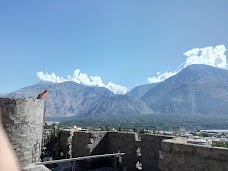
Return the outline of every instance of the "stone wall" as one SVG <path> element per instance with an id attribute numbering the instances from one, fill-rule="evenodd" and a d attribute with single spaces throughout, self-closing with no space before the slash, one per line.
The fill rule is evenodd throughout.
<path id="1" fill-rule="evenodd" d="M 107 153 L 107 135 L 106 137 L 107 132 L 99 131 L 93 131 L 91 132 L 74 132 L 74 135 L 72 139 L 72 157 L 78 157 L 92 155 L 103 154 Z"/>
<path id="2" fill-rule="evenodd" d="M 69 149 L 71 143 L 71 139 L 70 141 L 71 135 L 71 131 L 69 130 L 60 130 L 60 131 L 59 135 L 60 133 L 59 141 L 61 149 L 62 153 L 63 151 L 64 156 L 69 156 L 70 154 L 69 155 L 70 151 L 70 147 Z"/>
<path id="3" fill-rule="evenodd" d="M 29 164 L 39 161 L 41 152 L 42 134 L 43 126 L 44 104 L 42 100 L 32 99 L 20 99 L 0 98 L 0 114 L 3 126 L 15 151 L 15 152 L 21 168 Z"/>
<path id="4" fill-rule="evenodd" d="M 161 149 L 160 156 L 159 167 L 161 171 L 183 171 L 196 170 L 219 171 L 223 171 L 228 170 L 228 149 L 222 148 L 214 148 L 203 146 L 194 145 L 177 143 L 175 140 L 164 140 L 161 144 Z"/>
<path id="5" fill-rule="evenodd" d="M 132 171 L 137 170 L 137 164 L 142 163 L 143 170 L 148 171 L 152 169 L 153 171 L 159 170 L 158 166 L 159 156 L 159 151 L 161 148 L 161 140 L 169 138 L 173 138 L 173 137 L 153 135 L 142 135 L 142 140 L 140 141 L 137 133 L 117 132 L 90 131 L 88 132 L 74 132 L 72 139 L 72 157 L 89 156 L 87 155 L 105 154 L 110 153 L 124 152 L 125 154 L 122 159 L 123 163 L 121 165 Z M 69 134 L 67 130 L 61 133 L 63 135 L 68 135 L 68 136 L 61 136 L 65 141 L 61 140 L 60 144 L 64 145 Z"/>
<path id="6" fill-rule="evenodd" d="M 119 151 L 124 153 L 122 167 L 126 167 L 130 170 L 136 170 L 136 164 L 137 162 L 141 162 L 141 156 L 137 154 L 137 149 L 141 147 L 140 142 L 138 139 L 137 134 L 133 133 L 114 132 L 94 131 L 90 131 L 88 132 L 74 132 L 74 134 L 72 138 L 72 157 L 78 157 L 92 155 L 104 154 L 111 153 L 115 153 Z M 61 147 L 65 146 L 67 137 L 69 136 L 69 132 L 67 130 L 61 132 L 61 137 L 60 141 Z"/>
<path id="7" fill-rule="evenodd" d="M 153 170 L 154 171 L 158 171 L 159 169 L 158 165 L 159 159 L 159 150 L 161 150 L 161 142 L 165 139 L 170 139 L 174 137 L 169 136 L 151 135 L 146 134 L 141 136 L 141 142 L 142 150 L 141 148 L 142 156 L 142 166 L 144 171 L 149 171 Z"/>
<path id="8" fill-rule="evenodd" d="M 188 144 L 181 144 L 182 141 L 178 140 L 171 136 L 167 136 L 151 135 L 145 134 L 141 136 L 141 141 L 138 140 L 137 134 L 133 133 L 115 132 L 107 132 L 95 131 L 93 132 L 75 132 L 72 141 L 72 156 L 75 157 L 109 153 L 124 152 L 122 167 L 126 167 L 128 170 L 133 171 L 137 170 L 137 163 L 142 163 L 142 167 L 143 171 L 159 171 L 157 170 L 166 171 L 181 171 L 198 170 L 219 171 L 228 170 L 228 149 L 220 148 L 211 148 L 203 146 L 192 145 Z"/>
<path id="9" fill-rule="evenodd" d="M 107 143 L 108 149 L 108 153 L 114 153 L 118 152 L 118 149 L 120 152 L 124 152 L 125 154 L 122 159 L 123 160 L 122 167 L 127 167 L 128 170 L 132 171 L 136 170 L 136 164 L 137 162 L 141 162 L 141 156 L 139 155 L 137 155 L 137 149 L 140 148 L 141 148 L 141 141 L 138 140 L 138 134 L 134 133 L 115 132 L 109 132 L 108 135 L 108 145 Z"/>

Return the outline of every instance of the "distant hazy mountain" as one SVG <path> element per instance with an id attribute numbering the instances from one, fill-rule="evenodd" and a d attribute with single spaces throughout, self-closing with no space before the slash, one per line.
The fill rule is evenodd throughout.
<path id="1" fill-rule="evenodd" d="M 133 96 L 139 98 L 140 98 L 148 91 L 152 88 L 153 88 L 159 84 L 157 83 L 153 83 L 149 84 L 146 84 L 137 86 L 127 93 L 125 94 L 128 95 Z"/>
<path id="2" fill-rule="evenodd" d="M 26 87 L 17 91 L 5 95 L 3 96 L 10 97 L 23 97 L 36 98 L 39 93 L 47 89 L 49 93 L 47 101 L 46 116 L 52 117 L 69 116 L 80 116 L 101 114 L 108 115 L 127 113 L 148 113 L 153 112 L 147 106 L 144 102 L 139 99 L 135 99 L 134 97 L 126 97 L 123 95 L 116 95 L 109 90 L 105 88 L 101 87 L 95 87 L 87 86 L 73 82 L 53 83 L 46 82 L 42 82 L 32 86 Z"/>
<path id="3" fill-rule="evenodd" d="M 226 70 L 220 69 L 206 65 L 192 65 L 187 67 L 181 71 L 176 75 L 169 78 L 150 90 L 141 98 L 149 107 L 155 111 L 160 112 L 195 112 L 207 114 L 223 114 L 228 113 L 228 71 Z"/>
<path id="4" fill-rule="evenodd" d="M 154 113 L 143 101 L 137 98 L 125 95 L 113 95 L 99 100 L 97 104 L 92 108 L 90 110 L 88 113 L 91 114 L 109 114 L 107 113 L 114 114 L 118 114 L 145 113 Z"/>

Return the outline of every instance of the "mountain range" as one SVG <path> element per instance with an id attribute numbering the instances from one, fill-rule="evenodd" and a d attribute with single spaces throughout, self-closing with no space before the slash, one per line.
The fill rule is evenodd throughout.
<path id="1" fill-rule="evenodd" d="M 140 98 L 151 108 L 157 112 L 177 112 L 211 114 L 224 114 L 228 112 L 228 71 L 210 66 L 206 65 L 191 65 L 182 70 L 174 76 L 169 78 L 162 82 L 157 86 L 151 89 L 145 94 Z"/>
<path id="2" fill-rule="evenodd" d="M 137 86 L 131 90 L 132 91 L 127 92 L 127 95 L 133 96 L 139 98 L 140 98 L 147 92 L 151 89 L 155 87 L 155 86 L 159 84 L 157 83 L 153 83 L 149 84 L 146 84 Z"/>
<path id="3" fill-rule="evenodd" d="M 191 113 L 214 114 L 214 115 L 221 114 L 228 114 L 228 71 L 210 66 L 206 65 L 198 65 L 189 66 L 180 71 L 178 74 L 169 78 L 162 82 L 154 84 L 147 84 L 138 86 L 132 89 L 131 91 L 124 95 L 116 95 L 106 88 L 102 87 L 93 87 L 80 84 L 73 82 L 54 83 L 46 82 L 41 82 L 32 86 L 26 87 L 11 93 L 3 95 L 5 97 L 36 98 L 39 93 L 47 89 L 49 93 L 48 99 L 45 101 L 46 107 L 46 116 L 53 117 L 80 116 L 103 115 L 111 115 L 137 113 L 163 113 L 167 112 L 172 113 Z"/>
<path id="4" fill-rule="evenodd" d="M 106 88 L 102 87 L 93 87 L 84 85 L 69 81 L 61 83 L 42 82 L 32 86 L 26 87 L 11 93 L 4 95 L 4 97 L 17 98 L 36 98 L 38 94 L 46 89 L 48 90 L 48 97 L 45 101 L 46 107 L 46 116 L 51 117 L 81 116 L 100 115 L 110 115 L 130 113 L 151 113 L 153 112 L 143 101 L 132 96 L 122 95 L 116 95 L 112 92 Z"/>

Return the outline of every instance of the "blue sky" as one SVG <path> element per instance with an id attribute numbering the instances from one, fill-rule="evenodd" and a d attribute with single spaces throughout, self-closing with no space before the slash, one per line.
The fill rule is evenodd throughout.
<path id="1" fill-rule="evenodd" d="M 37 72 L 41 72 L 50 74 L 54 72 L 56 76 L 67 78 L 69 74 L 73 77 L 74 70 L 79 69 L 81 73 L 87 74 L 87 76 L 97 76 L 102 79 L 105 86 L 110 81 L 119 85 L 124 86 L 130 89 L 137 85 L 142 84 L 149 83 L 147 78 L 156 76 L 157 72 L 163 73 L 172 71 L 178 71 L 178 66 L 186 61 L 186 57 L 184 53 L 194 48 L 202 48 L 210 46 L 214 47 L 221 45 L 228 48 L 228 1 L 224 0 L 193 0 L 189 1 L 177 0 L 168 1 L 136 0 L 117 0 L 113 1 L 101 0 L 89 0 L 77 1 L 73 0 L 65 1 L 54 0 L 12 1 L 0 1 L 0 93 L 5 93 L 13 91 L 23 87 L 35 84 L 40 81 Z"/>

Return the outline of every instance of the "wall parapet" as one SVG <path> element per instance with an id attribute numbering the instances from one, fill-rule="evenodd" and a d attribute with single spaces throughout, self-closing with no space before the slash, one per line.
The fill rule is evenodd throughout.
<path id="1" fill-rule="evenodd" d="M 136 170 L 136 165 L 137 163 L 141 163 L 141 156 L 137 155 L 137 151 L 139 147 L 141 150 L 141 141 L 139 141 L 137 133 L 118 132 L 108 132 L 108 143 L 107 145 L 108 149 L 108 153 L 115 153 L 119 151 L 122 152 L 126 153 L 125 154 L 123 157 L 123 161 L 122 166 L 128 168 L 128 170 L 132 170 L 132 171 Z"/>
<path id="2" fill-rule="evenodd" d="M 107 138 L 106 136 L 107 132 L 101 131 L 91 131 L 89 132 L 74 132 L 72 140 L 72 157 L 79 157 L 86 156 L 90 155 L 103 154 L 107 153 Z"/>
<path id="3" fill-rule="evenodd" d="M 161 147 L 160 156 L 159 167 L 161 171 L 172 170 L 183 170 L 181 171 L 190 170 L 215 170 L 216 168 L 216 171 L 228 170 L 228 149 L 224 148 L 215 147 L 199 146 L 201 145 L 187 144 L 178 142 L 175 140 L 165 140 L 161 142 Z"/>
<path id="4" fill-rule="evenodd" d="M 141 140 L 139 140 L 137 133 L 131 132 L 133 133 L 125 132 L 119 132 L 91 131 L 75 131 L 72 138 L 72 157 L 78 157 L 92 155 L 120 152 L 124 152 L 126 154 L 122 158 L 123 160 L 122 167 L 126 167 L 133 171 L 138 169 L 136 168 L 142 165 L 144 171 L 153 169 L 154 171 L 159 170 L 158 166 L 159 156 L 159 151 L 161 148 L 161 141 L 165 139 L 169 139 L 174 137 L 167 136 L 163 136 L 147 134 L 141 136 Z M 66 142 L 67 137 L 69 137 L 69 130 L 62 130 L 61 141 L 60 143 L 64 145 Z"/>
<path id="5" fill-rule="evenodd" d="M 171 136 L 159 135 L 151 134 L 145 134 L 141 136 L 142 156 L 142 166 L 144 171 L 148 171 L 152 170 L 156 171 L 159 170 L 159 165 L 158 167 L 159 159 L 159 152 L 161 149 L 161 142 L 166 139 L 170 139 L 175 137 Z"/>
<path id="6" fill-rule="evenodd" d="M 137 165 L 142 165 L 142 170 L 145 171 L 159 171 L 157 170 L 166 171 L 173 170 L 177 171 L 198 170 L 216 170 L 217 171 L 228 170 L 228 149 L 216 147 L 210 147 L 183 143 L 186 142 L 171 136 L 166 136 L 146 134 L 141 135 L 141 140 L 138 140 L 136 133 L 116 132 L 92 131 L 85 132 L 74 132 L 74 135 L 72 139 L 72 156 L 75 157 L 90 155 L 102 154 L 109 153 L 116 153 L 117 151 L 124 152 L 122 167 L 126 167 L 130 171 L 138 170 Z"/>

